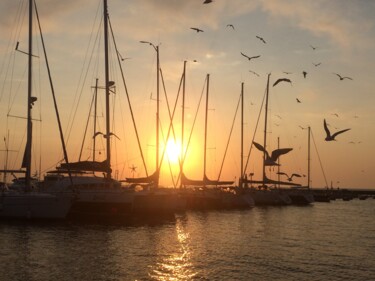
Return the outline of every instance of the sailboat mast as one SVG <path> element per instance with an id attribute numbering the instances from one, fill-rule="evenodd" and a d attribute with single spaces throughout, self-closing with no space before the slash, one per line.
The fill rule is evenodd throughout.
<path id="1" fill-rule="evenodd" d="M 265 168 L 266 152 L 267 134 L 267 126 L 268 108 L 268 103 L 269 89 L 269 85 L 270 75 L 272 74 L 268 74 L 267 84 L 266 93 L 265 111 L 265 119 L 264 136 L 264 141 L 263 148 L 264 146 L 263 161 L 263 183 L 264 183 L 266 178 L 265 173 Z"/>
<path id="2" fill-rule="evenodd" d="M 243 138 L 244 134 L 243 130 L 244 122 L 244 84 L 242 81 L 241 86 L 241 156 L 241 169 L 240 167 L 241 172 L 239 181 L 240 185 L 240 188 L 244 187 L 243 186 L 244 173 L 243 164 Z"/>
<path id="3" fill-rule="evenodd" d="M 94 134 L 95 136 L 96 131 L 96 127 L 97 111 L 97 101 L 98 83 L 98 78 L 96 78 L 95 90 L 94 97 L 94 130 Z M 94 136 L 93 140 L 93 160 L 95 163 L 96 146 L 96 139 Z"/>
<path id="4" fill-rule="evenodd" d="M 308 172 L 307 181 L 308 179 L 307 187 L 310 188 L 310 164 L 311 160 L 310 155 L 310 143 L 311 129 L 309 125 L 308 127 Z"/>
<path id="5" fill-rule="evenodd" d="M 277 167 L 278 181 L 278 188 L 280 188 L 280 159 L 279 157 L 277 161 L 278 165 Z M 278 137 L 277 140 L 277 145 L 278 143 L 277 149 L 280 149 L 280 137 Z"/>
<path id="6" fill-rule="evenodd" d="M 180 161 L 180 174 L 182 177 L 183 172 L 184 150 L 184 128 L 185 104 L 185 94 L 186 76 L 186 65 L 187 61 L 184 61 L 183 72 L 183 81 L 182 102 L 182 116 L 181 120 L 182 124 L 181 129 L 181 142 Z M 180 181 L 180 189 L 182 186 L 182 181 Z"/>
<path id="7" fill-rule="evenodd" d="M 205 127 L 204 144 L 204 165 L 203 169 L 204 175 L 203 173 L 204 178 L 204 180 L 206 176 L 206 159 L 207 141 L 207 123 L 208 117 L 207 119 L 208 111 L 208 102 L 209 86 L 209 82 L 210 74 L 207 74 L 207 79 L 206 96 L 206 101 L 205 118 Z M 205 180 L 204 181 L 203 179 L 204 185 L 203 183 L 203 187 L 205 187 Z"/>
<path id="8" fill-rule="evenodd" d="M 160 85 L 159 78 L 160 65 L 159 54 L 159 45 L 158 45 L 154 48 L 156 49 L 157 57 L 157 102 L 156 121 L 156 171 L 158 176 L 157 177 L 155 185 L 158 187 L 159 181 L 159 175 L 160 173 L 159 168 L 160 170 L 159 163 L 159 105 L 160 101 L 159 96 L 160 95 L 159 90 L 159 83 Z"/>
<path id="9" fill-rule="evenodd" d="M 32 28 L 33 0 L 29 0 L 29 27 L 28 34 L 29 38 L 28 43 L 28 91 L 27 114 L 27 138 L 26 145 L 24 162 L 26 170 L 25 178 L 26 188 L 30 188 L 31 184 L 31 159 L 32 137 L 32 106 L 33 102 L 32 97 L 32 43 Z"/>
<path id="10" fill-rule="evenodd" d="M 109 74 L 108 51 L 108 15 L 107 0 L 102 1 L 104 5 L 103 9 L 104 23 L 104 40 L 105 62 L 105 81 L 106 103 L 106 159 L 108 171 L 107 174 L 107 178 L 111 180 L 111 169 L 110 165 L 111 161 L 110 136 L 110 101 L 109 97 L 110 93 L 109 84 Z"/>

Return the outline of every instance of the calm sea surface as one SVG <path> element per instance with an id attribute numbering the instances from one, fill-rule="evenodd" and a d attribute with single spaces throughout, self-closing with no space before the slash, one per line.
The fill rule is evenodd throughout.
<path id="1" fill-rule="evenodd" d="M 124 224 L 116 224 L 65 222 L 48 223 L 0 222 L 0 280 L 7 280 L 375 280 L 375 199 L 362 200 L 356 200 L 345 202 L 340 200 L 329 203 L 318 203 L 305 207 L 258 207 L 244 211 L 202 212 L 189 212 L 165 219 L 146 222 L 142 221 Z"/>

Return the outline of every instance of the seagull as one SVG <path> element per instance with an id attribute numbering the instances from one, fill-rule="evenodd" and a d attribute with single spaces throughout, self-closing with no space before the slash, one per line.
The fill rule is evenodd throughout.
<path id="1" fill-rule="evenodd" d="M 261 56 L 259 55 L 250 57 L 241 52 L 241 55 L 245 57 L 250 61 L 252 59 L 258 58 Z"/>
<path id="2" fill-rule="evenodd" d="M 260 75 L 257 73 L 251 70 L 248 71 L 259 77 Z"/>
<path id="3" fill-rule="evenodd" d="M 309 46 L 314 50 L 315 50 L 317 49 L 318 48 L 311 45 Z"/>
<path id="4" fill-rule="evenodd" d="M 197 28 L 194 27 L 189 28 L 193 30 L 194 30 L 198 33 L 201 32 L 205 32 L 201 29 Z"/>
<path id="5" fill-rule="evenodd" d="M 322 64 L 320 63 L 314 63 L 312 64 L 316 67 Z"/>
<path id="6" fill-rule="evenodd" d="M 335 140 L 335 138 L 336 136 L 349 130 L 351 129 L 349 128 L 350 129 L 345 129 L 337 132 L 331 135 L 330 131 L 329 131 L 325 118 L 324 121 L 324 128 L 327 135 L 325 139 L 327 141 L 331 141 Z"/>
<path id="7" fill-rule="evenodd" d="M 303 73 L 304 78 L 306 78 L 307 72 L 305 71 L 301 72 Z"/>
<path id="8" fill-rule="evenodd" d="M 338 76 L 340 80 L 341 81 L 345 79 L 354 80 L 350 77 L 344 76 L 346 77 L 339 75 L 341 74 L 333 73 L 334 74 Z"/>
<path id="9" fill-rule="evenodd" d="M 292 72 L 288 72 L 284 71 L 283 73 L 288 75 L 291 74 L 292 74 Z"/>
<path id="10" fill-rule="evenodd" d="M 299 125 L 299 127 L 303 130 L 308 129 L 303 127 L 304 126 Z"/>
<path id="11" fill-rule="evenodd" d="M 265 44 L 266 44 L 266 42 L 262 37 L 258 36 L 255 37 L 257 38 Z"/>
<path id="12" fill-rule="evenodd" d="M 107 135 L 102 133 L 103 132 L 96 132 L 93 137 L 94 138 L 99 135 L 103 135 L 104 139 L 105 138 L 109 137 Z M 113 135 L 114 136 L 118 139 L 120 140 L 120 138 L 113 133 L 109 133 L 109 136 Z"/>
<path id="13" fill-rule="evenodd" d="M 275 81 L 277 82 L 274 82 L 273 87 L 277 85 L 278 83 L 283 82 L 287 82 L 292 83 L 290 79 L 286 78 L 281 78 Z"/>
<path id="14" fill-rule="evenodd" d="M 227 27 L 231 27 L 234 31 L 235 29 L 233 25 L 234 24 L 227 24 Z"/>
<path id="15" fill-rule="evenodd" d="M 330 114 L 335 116 L 338 117 L 340 116 L 336 113 L 332 113 L 334 114 Z"/>
<path id="16" fill-rule="evenodd" d="M 117 53 L 121 60 L 122 61 L 129 59 L 131 58 L 125 57 L 126 58 L 122 57 L 122 56 L 120 52 L 118 50 Z"/>
<path id="17" fill-rule="evenodd" d="M 301 103 L 301 102 L 297 97 L 296 99 L 297 103 Z"/>
<path id="18" fill-rule="evenodd" d="M 295 176 L 296 177 L 301 177 L 301 175 L 294 173 L 289 177 L 288 174 L 287 174 L 283 172 L 278 172 L 276 173 L 280 175 L 284 175 L 289 179 L 287 180 L 291 182 L 293 177 Z"/>
<path id="19" fill-rule="evenodd" d="M 289 152 L 293 149 L 291 148 L 289 148 L 277 149 L 273 151 L 272 150 L 271 157 L 268 153 L 264 148 L 263 146 L 255 142 L 253 142 L 254 146 L 259 150 L 265 153 L 266 154 L 265 165 L 266 166 L 280 166 L 276 162 L 279 157 L 280 156 Z"/>
<path id="20" fill-rule="evenodd" d="M 214 2 L 211 0 L 206 0 L 202 3 L 204 4 L 208 4 Z"/>

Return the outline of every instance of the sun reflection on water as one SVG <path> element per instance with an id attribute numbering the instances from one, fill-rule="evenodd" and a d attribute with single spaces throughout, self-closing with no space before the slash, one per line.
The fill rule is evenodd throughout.
<path id="1" fill-rule="evenodd" d="M 177 241 L 176 248 L 171 251 L 173 252 L 169 254 L 157 261 L 156 265 L 152 266 L 149 276 L 155 280 L 190 280 L 194 278 L 197 273 L 192 270 L 193 267 L 191 262 L 190 239 L 189 233 L 186 231 L 183 220 L 176 220 L 176 237 Z"/>

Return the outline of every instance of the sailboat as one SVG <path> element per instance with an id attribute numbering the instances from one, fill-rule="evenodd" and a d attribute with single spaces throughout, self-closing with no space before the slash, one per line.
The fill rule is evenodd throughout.
<path id="1" fill-rule="evenodd" d="M 106 159 L 103 161 L 83 161 L 63 163 L 54 170 L 47 173 L 41 186 L 45 190 L 51 193 L 73 190 L 77 193 L 77 197 L 68 215 L 69 218 L 81 218 L 85 219 L 104 218 L 115 218 L 125 216 L 133 212 L 133 208 L 134 190 L 123 188 L 120 182 L 112 178 L 111 157 L 111 138 L 113 134 L 110 130 L 110 95 L 113 90 L 114 82 L 109 80 L 108 44 L 108 22 L 109 18 L 107 4 L 107 0 L 103 0 L 104 44 L 104 65 L 105 83 L 104 87 L 105 91 L 105 111 L 106 131 L 103 135 L 106 141 Z M 95 173 L 101 173 L 105 176 L 96 176 Z"/>
<path id="2" fill-rule="evenodd" d="M 309 125 L 308 127 L 308 166 L 307 181 L 307 185 L 305 186 L 293 186 L 290 188 L 285 190 L 292 201 L 292 204 L 297 205 L 308 205 L 314 202 L 314 195 L 311 189 L 310 188 L 310 181 L 311 183 L 310 176 L 310 141 L 311 129 Z"/>
<path id="3" fill-rule="evenodd" d="M 187 199 L 187 209 L 244 209 L 254 207 L 254 202 L 251 197 L 243 193 L 240 189 L 233 187 L 234 181 L 222 181 L 209 179 L 206 174 L 206 157 L 207 135 L 208 96 L 209 92 L 209 74 L 207 74 L 206 97 L 205 126 L 203 161 L 203 180 L 194 180 L 187 178 L 183 171 L 181 174 L 181 185 L 187 187 L 192 187 L 195 189 L 184 189 L 184 195 Z"/>
<path id="4" fill-rule="evenodd" d="M 25 151 L 22 163 L 22 167 L 26 170 L 5 170 L 1 172 L 23 173 L 25 176 L 16 180 L 13 184 L 8 187 L 4 185 L 0 192 L 0 218 L 31 219 L 62 219 L 66 217 L 71 207 L 74 198 L 71 193 L 59 193 L 51 194 L 39 191 L 36 185 L 34 185 L 31 175 L 32 149 L 32 109 L 34 104 L 38 99 L 32 96 L 32 63 L 33 57 L 32 39 L 33 7 L 36 6 L 34 0 L 29 0 L 29 11 L 28 52 L 24 54 L 28 54 L 28 80 L 27 103 L 27 137 Z"/>
<path id="5" fill-rule="evenodd" d="M 109 80 L 109 61 L 108 57 L 109 41 L 108 37 L 109 31 L 109 17 L 107 0 L 103 0 L 104 49 L 105 71 L 106 112 L 105 116 L 106 126 L 106 131 L 103 135 L 106 141 L 106 159 L 103 161 L 80 161 L 72 163 L 61 164 L 56 170 L 49 172 L 45 178 L 44 182 L 50 191 L 73 188 L 77 193 L 77 199 L 74 203 L 68 217 L 75 218 L 100 218 L 111 219 L 131 217 L 135 214 L 144 214 L 152 216 L 157 214 L 174 213 L 178 207 L 175 199 L 177 194 L 163 189 L 153 189 L 153 185 L 157 186 L 159 175 L 158 169 L 153 175 L 142 178 L 130 179 L 127 185 L 123 185 L 121 181 L 117 180 L 112 177 L 111 159 L 111 138 L 114 134 L 110 131 L 110 95 L 116 82 Z M 95 176 L 95 173 L 103 173 L 104 177 Z M 71 184 L 68 175 L 70 172 L 73 184 Z M 145 182 L 148 184 L 139 188 L 140 184 Z M 98 136 L 97 131 L 94 136 Z"/>
<path id="6" fill-rule="evenodd" d="M 276 181 L 268 178 L 266 175 L 266 166 L 277 164 L 268 158 L 270 158 L 266 150 L 267 136 L 267 127 L 268 105 L 269 87 L 270 75 L 269 73 L 267 80 L 266 96 L 265 105 L 265 117 L 263 146 L 256 143 L 253 144 L 260 150 L 263 151 L 263 156 L 262 171 L 263 173 L 262 180 L 248 180 L 244 173 L 242 174 L 241 181 L 247 187 L 247 192 L 250 193 L 256 205 L 288 205 L 292 203 L 291 199 L 286 192 L 280 189 L 276 188 L 277 184 L 283 183 L 288 184 L 288 183 Z M 261 184 L 258 188 L 253 187 L 252 184 Z M 292 149 L 286 149 L 281 153 L 283 153 Z M 272 188 L 268 185 L 273 185 L 276 187 Z M 248 186 L 250 183 L 250 189 Z"/>

